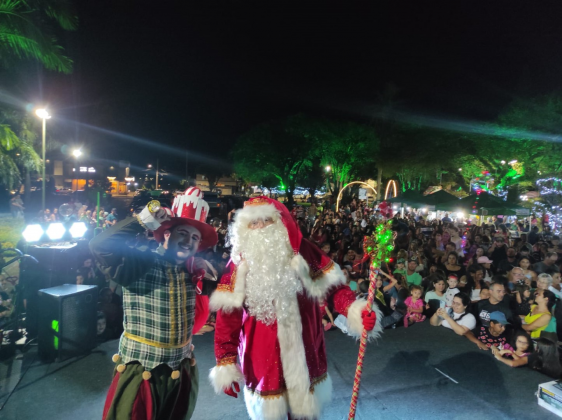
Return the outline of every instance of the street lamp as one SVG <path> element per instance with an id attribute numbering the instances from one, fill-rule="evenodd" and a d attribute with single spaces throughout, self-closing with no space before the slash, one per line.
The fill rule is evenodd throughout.
<path id="1" fill-rule="evenodd" d="M 75 159 L 74 178 L 75 189 L 73 190 L 77 191 L 78 189 L 78 176 L 77 172 L 79 172 L 75 169 L 78 169 L 78 161 L 77 163 L 78 158 L 82 155 L 82 153 L 80 149 L 75 149 L 72 151 L 72 155 L 73 155 Z"/>
<path id="2" fill-rule="evenodd" d="M 42 120 L 42 159 L 43 163 L 42 170 L 42 210 L 45 211 L 45 182 L 46 174 L 45 176 L 46 160 L 46 120 L 51 118 L 51 116 L 46 109 L 37 109 L 35 112 L 38 117 Z"/>

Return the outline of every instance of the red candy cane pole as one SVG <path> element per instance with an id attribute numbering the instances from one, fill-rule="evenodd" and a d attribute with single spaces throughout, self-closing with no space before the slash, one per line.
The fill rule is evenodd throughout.
<path id="1" fill-rule="evenodd" d="M 359 392 L 363 364 L 363 360 L 365 355 L 368 331 L 364 329 L 363 330 L 360 343 L 358 358 L 355 375 L 349 413 L 348 420 L 354 420 Z M 376 276 L 379 270 L 373 267 L 370 273 L 370 283 L 368 291 L 367 305 L 366 308 L 370 313 L 372 310 L 372 304 L 374 299 L 376 286 Z"/>

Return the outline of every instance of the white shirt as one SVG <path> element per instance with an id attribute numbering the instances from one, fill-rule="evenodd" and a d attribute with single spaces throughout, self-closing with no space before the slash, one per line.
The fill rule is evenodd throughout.
<path id="1" fill-rule="evenodd" d="M 459 314 L 453 312 L 452 317 L 458 325 L 464 326 L 470 330 L 474 329 L 476 325 L 476 320 L 474 316 L 472 314 L 468 313 L 459 321 L 457 321 L 458 317 L 459 319 L 463 313 Z M 447 320 L 443 320 L 441 324 L 443 327 L 451 329 L 453 328 L 450 325 Z"/>
<path id="2" fill-rule="evenodd" d="M 471 301 L 476 301 L 480 300 L 480 293 L 481 289 L 473 289 L 471 293 Z"/>
<path id="3" fill-rule="evenodd" d="M 446 292 L 445 294 L 446 298 L 446 307 L 452 307 L 452 305 L 453 299 L 456 294 L 460 292 L 461 291 L 457 288 L 452 288 L 454 289 L 449 288 Z"/>

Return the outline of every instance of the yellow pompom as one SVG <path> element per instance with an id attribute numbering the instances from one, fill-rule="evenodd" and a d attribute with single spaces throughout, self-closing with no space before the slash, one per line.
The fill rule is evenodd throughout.
<path id="1" fill-rule="evenodd" d="M 114 363 L 118 363 L 120 361 L 120 357 L 119 354 L 115 354 L 112 356 L 112 360 Z"/>
<path id="2" fill-rule="evenodd" d="M 180 372 L 178 370 L 174 370 L 171 375 L 171 378 L 175 380 L 179 378 L 180 376 Z"/>
<path id="3" fill-rule="evenodd" d="M 126 367 L 126 365 L 125 364 L 121 364 L 117 366 L 117 370 L 119 373 L 123 373 L 125 371 Z"/>
<path id="4" fill-rule="evenodd" d="M 145 380 L 149 380 L 151 377 L 151 372 L 149 371 L 144 371 L 142 375 L 143 379 Z"/>

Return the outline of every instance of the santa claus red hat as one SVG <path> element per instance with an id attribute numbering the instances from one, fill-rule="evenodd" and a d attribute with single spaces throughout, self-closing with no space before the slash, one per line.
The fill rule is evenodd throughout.
<path id="1" fill-rule="evenodd" d="M 254 197 L 244 203 L 244 208 L 235 212 L 235 223 L 239 227 L 246 227 L 252 221 L 260 218 L 263 219 L 271 217 L 275 220 L 280 218 L 288 232 L 289 240 L 294 253 L 297 254 L 301 245 L 302 235 L 296 221 L 285 205 L 276 200 L 262 196 Z"/>
<path id="2" fill-rule="evenodd" d="M 155 240 L 161 244 L 164 240 L 164 232 L 180 225 L 190 225 L 198 229 L 201 233 L 202 237 L 199 251 L 214 246 L 218 241 L 218 237 L 214 228 L 205 222 L 209 211 L 209 204 L 203 199 L 204 195 L 202 191 L 196 187 L 190 187 L 182 194 L 175 197 L 172 206 L 172 212 L 175 216 L 170 220 L 163 222 L 159 228 L 153 232 Z"/>

